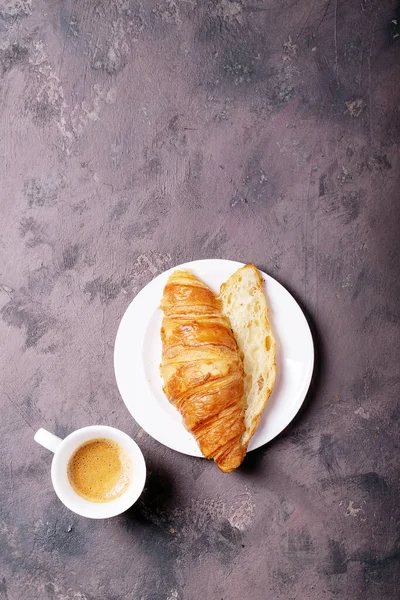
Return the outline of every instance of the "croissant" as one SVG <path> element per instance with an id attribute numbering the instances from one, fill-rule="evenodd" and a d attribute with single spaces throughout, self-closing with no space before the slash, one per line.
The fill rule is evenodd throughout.
<path id="1" fill-rule="evenodd" d="M 194 435 L 204 456 L 215 461 L 222 472 L 230 472 L 240 465 L 246 453 L 242 440 L 245 431 L 244 382 L 243 366 L 234 337 L 227 320 L 221 314 L 219 302 L 211 290 L 190 271 L 175 271 L 169 278 L 164 289 L 161 307 L 164 313 L 161 331 L 162 345 L 162 357 L 161 372 L 164 382 L 164 391 L 168 399 L 181 413 L 185 427 Z"/>

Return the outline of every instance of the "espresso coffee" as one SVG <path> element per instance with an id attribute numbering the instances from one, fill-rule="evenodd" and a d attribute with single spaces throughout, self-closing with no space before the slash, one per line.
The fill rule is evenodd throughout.
<path id="1" fill-rule="evenodd" d="M 90 440 L 79 447 L 74 453 L 68 463 L 68 479 L 75 492 L 88 501 L 100 503 L 114 500 L 123 494 L 129 485 L 131 477 L 132 467 L 130 457 L 120 445 L 109 439 L 98 438 Z"/>

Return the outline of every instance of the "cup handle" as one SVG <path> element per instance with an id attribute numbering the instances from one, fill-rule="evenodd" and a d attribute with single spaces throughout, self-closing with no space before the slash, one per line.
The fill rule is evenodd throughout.
<path id="1" fill-rule="evenodd" d="M 34 440 L 41 445 L 50 451 L 55 453 L 59 445 L 63 440 L 57 436 L 51 433 L 43 428 L 41 428 L 34 434 Z"/>

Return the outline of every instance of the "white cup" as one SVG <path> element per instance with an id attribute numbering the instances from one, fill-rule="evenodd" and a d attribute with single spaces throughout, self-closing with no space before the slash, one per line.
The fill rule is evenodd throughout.
<path id="1" fill-rule="evenodd" d="M 67 508 L 81 516 L 96 519 L 113 517 L 125 511 L 137 501 L 144 487 L 146 476 L 146 468 L 143 455 L 139 447 L 128 435 L 117 429 L 107 426 L 90 426 L 74 431 L 63 440 L 42 428 L 35 433 L 34 440 L 49 450 L 54 453 L 51 468 L 51 477 L 54 489 L 57 495 Z M 130 483 L 122 495 L 108 502 L 100 503 L 88 501 L 77 494 L 69 483 L 67 471 L 69 461 L 75 451 L 84 443 L 97 438 L 105 438 L 113 441 L 120 445 L 131 458 L 132 468 Z"/>

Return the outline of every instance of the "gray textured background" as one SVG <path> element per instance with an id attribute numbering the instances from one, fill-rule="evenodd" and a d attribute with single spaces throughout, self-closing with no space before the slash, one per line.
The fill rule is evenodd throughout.
<path id="1" fill-rule="evenodd" d="M 399 581 L 398 477 L 399 251 L 400 32 L 398 3 L 390 0 L 213 0 L 97 0 L 0 0 L 0 217 L 1 452 L 0 457 L 0 598 L 7 600 L 185 600 L 398 599 Z M 269 446 L 249 456 L 241 469 L 225 477 L 210 463 L 180 455 L 160 446 L 137 427 L 120 400 L 113 375 L 113 346 L 118 323 L 133 296 L 160 271 L 187 260 L 211 257 L 253 261 L 289 288 L 303 306 L 313 328 L 319 361 L 307 406 L 295 423 Z M 76 428 L 93 423 L 111 424 L 136 437 L 144 452 L 150 472 L 143 498 L 131 512 L 109 521 L 95 522 L 76 517 L 61 505 L 50 486 L 50 455 L 33 442 L 33 432 L 42 425 L 62 436 Z"/>

